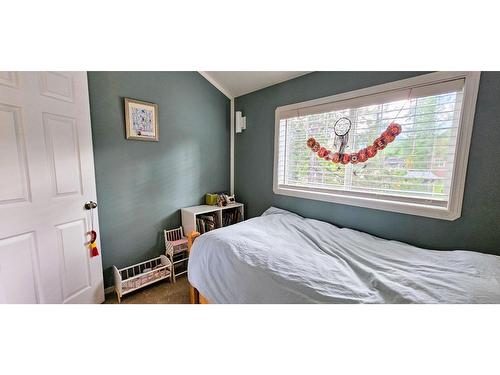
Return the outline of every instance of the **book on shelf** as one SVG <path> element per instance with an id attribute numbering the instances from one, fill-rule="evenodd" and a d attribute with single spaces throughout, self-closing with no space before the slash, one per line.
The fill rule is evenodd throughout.
<path id="1" fill-rule="evenodd" d="M 239 209 L 235 208 L 236 209 L 225 210 L 227 211 L 223 212 L 222 218 L 223 222 L 223 226 L 228 226 L 240 222 L 242 218 L 241 216 L 241 212 Z"/>
<path id="2" fill-rule="evenodd" d="M 197 231 L 201 234 L 213 230 L 221 226 L 219 225 L 218 220 L 218 216 L 215 214 L 207 214 L 205 215 L 200 215 L 196 217 Z"/>

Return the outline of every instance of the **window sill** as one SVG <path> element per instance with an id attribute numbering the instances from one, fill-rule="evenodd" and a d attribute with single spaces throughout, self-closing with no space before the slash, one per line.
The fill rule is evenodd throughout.
<path id="1" fill-rule="evenodd" d="M 275 194 L 335 203 L 399 213 L 452 221 L 461 217 L 461 207 L 443 207 L 422 203 L 385 199 L 376 194 L 364 194 L 364 196 L 357 196 L 355 192 L 341 191 L 328 191 L 328 192 L 298 187 L 292 187 L 274 186 L 273 190 Z"/>

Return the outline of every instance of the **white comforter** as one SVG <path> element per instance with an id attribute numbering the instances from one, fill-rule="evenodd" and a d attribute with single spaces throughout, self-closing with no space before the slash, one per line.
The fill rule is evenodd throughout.
<path id="1" fill-rule="evenodd" d="M 189 281 L 210 301 L 216 303 L 500 303 L 500 257 L 466 251 L 443 251 L 425 250 L 399 242 L 381 239 L 355 230 L 341 229 L 327 223 L 302 217 L 280 209 L 270 208 L 262 216 L 228 227 L 209 232 L 199 237 L 195 242 L 191 252 L 188 268 Z"/>

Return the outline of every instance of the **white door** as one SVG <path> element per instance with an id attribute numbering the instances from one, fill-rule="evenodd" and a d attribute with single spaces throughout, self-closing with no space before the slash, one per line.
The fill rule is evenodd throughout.
<path id="1" fill-rule="evenodd" d="M 101 255 L 92 257 L 88 244 L 91 221 L 91 212 L 84 209 L 85 201 L 96 201 L 96 193 L 87 80 L 86 72 L 0 72 L 0 303 L 102 303 L 104 297 Z M 97 210 L 94 210 L 94 226 L 98 232 Z M 97 243 L 100 252 L 99 237 Z"/>

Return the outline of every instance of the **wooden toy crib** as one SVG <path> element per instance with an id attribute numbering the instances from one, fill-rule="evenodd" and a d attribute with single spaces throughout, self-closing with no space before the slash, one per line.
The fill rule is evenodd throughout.
<path id="1" fill-rule="evenodd" d="M 122 297 L 127 294 L 161 280 L 170 278 L 172 281 L 172 269 L 173 267 L 170 260 L 164 255 L 160 255 L 159 257 L 127 267 L 119 269 L 114 265 L 113 268 L 115 287 L 115 291 L 117 295 L 118 302 L 121 303 Z"/>

